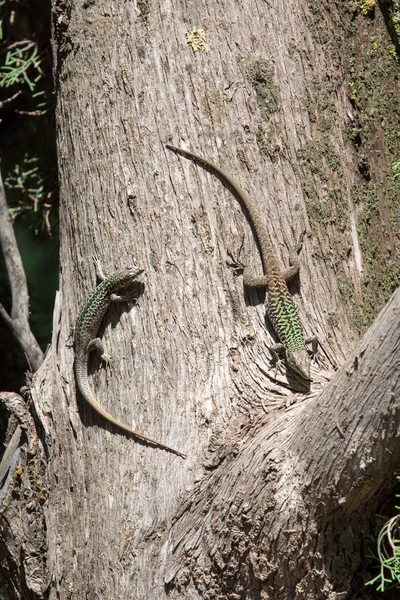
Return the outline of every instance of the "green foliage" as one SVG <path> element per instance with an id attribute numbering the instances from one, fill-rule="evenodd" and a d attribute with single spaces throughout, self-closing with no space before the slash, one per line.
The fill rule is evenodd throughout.
<path id="1" fill-rule="evenodd" d="M 19 83 L 26 83 L 32 93 L 40 79 L 44 77 L 44 73 L 40 65 L 41 61 L 36 43 L 32 42 L 22 42 L 22 45 L 13 44 L 6 54 L 4 63 L 0 69 L 0 86 L 5 87 L 9 87 Z"/>
<path id="2" fill-rule="evenodd" d="M 46 180 L 42 175 L 40 162 L 37 156 L 31 157 L 25 153 L 21 163 L 15 165 L 12 171 L 8 173 L 4 181 L 5 187 L 11 190 L 18 191 L 16 205 L 10 207 L 9 211 L 13 221 L 25 213 L 32 212 L 41 214 L 40 222 L 35 221 L 35 232 L 38 233 L 46 227 L 47 232 L 51 234 L 50 216 L 53 206 L 49 201 L 51 199 L 52 191 L 47 189 Z"/>
<path id="3" fill-rule="evenodd" d="M 43 350 L 51 339 L 52 317 L 55 291 L 58 285 L 57 175 L 56 154 L 53 109 L 53 85 L 50 41 L 51 19 L 51 0 L 0 0 L 0 134 L 1 170 L 6 190 L 7 200 L 28 282 L 30 301 L 30 327 Z M 26 358 L 1 318 L 0 321 L 0 389 L 17 390 L 25 382 Z M 11 307 L 10 286 L 6 269 L 0 252 L 0 300 L 8 311 Z M 0 414 L 0 446 L 7 418 Z"/>
<path id="4" fill-rule="evenodd" d="M 0 0 L 0 39 L 2 43 L 2 51 L 0 55 L 0 99 L 6 105 L 18 98 L 24 105 L 23 114 L 36 117 L 44 114 L 48 111 L 51 104 L 48 100 L 51 83 L 49 84 L 50 67 L 48 45 L 39 43 L 39 35 L 42 31 L 42 24 L 39 17 L 37 32 L 29 26 L 33 13 L 37 10 L 36 2 L 32 0 L 17 5 L 19 10 L 4 1 Z M 43 2 L 41 11 L 48 2 Z M 7 90 L 7 97 L 1 90 Z"/>
<path id="5" fill-rule="evenodd" d="M 15 221 L 34 213 L 35 219 L 28 219 L 30 228 L 34 227 L 35 233 L 46 232 L 51 236 L 54 223 L 54 214 L 56 175 L 51 95 L 52 85 L 49 36 L 50 32 L 50 5 L 48 0 L 26 0 L 12 4 L 0 0 L 0 30 L 2 43 L 0 55 L 0 100 L 3 110 L 7 110 L 7 116 L 0 123 L 2 139 L 2 170 L 11 217 Z"/>
<path id="6" fill-rule="evenodd" d="M 36 157 L 29 158 L 28 154 L 25 154 L 22 164 L 15 165 L 14 169 L 6 178 L 4 184 L 9 188 L 19 189 L 24 194 L 31 197 L 35 194 L 34 201 L 34 211 L 37 211 L 38 202 L 43 199 L 43 185 L 40 179 L 38 163 L 38 158 Z M 10 209 L 11 215 L 16 215 L 21 209 Z"/>
<path id="7" fill-rule="evenodd" d="M 366 583 L 366 585 L 377 585 L 376 590 L 380 592 L 384 592 L 390 588 L 395 587 L 400 591 L 400 514 L 397 515 L 386 521 L 378 536 L 377 549 L 377 556 L 373 556 L 380 564 L 380 573 L 374 578 Z M 397 481 L 400 483 L 400 470 L 395 473 Z M 400 494 L 396 494 L 395 498 L 400 498 Z M 394 507 L 399 510 L 399 506 Z"/>

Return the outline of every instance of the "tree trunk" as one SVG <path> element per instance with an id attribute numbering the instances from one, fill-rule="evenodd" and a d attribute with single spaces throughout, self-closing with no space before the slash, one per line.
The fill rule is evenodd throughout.
<path id="1" fill-rule="evenodd" d="M 359 568 L 376 507 L 391 492 L 391 477 L 399 458 L 399 293 L 393 299 L 352 357 L 359 338 L 357 326 L 366 314 L 367 293 L 376 310 L 382 293 L 361 276 L 373 263 L 378 280 L 383 269 L 379 252 L 366 265 L 366 241 L 383 220 L 387 263 L 394 263 L 393 207 L 382 190 L 391 188 L 384 151 L 369 161 L 368 180 L 360 168 L 361 151 L 368 155 L 360 107 L 350 97 L 348 62 L 352 55 L 348 29 L 353 17 L 343 6 L 317 3 L 215 2 L 178 3 L 167 1 L 54 3 L 54 37 L 61 203 L 61 283 L 55 309 L 52 347 L 31 386 L 37 436 L 30 434 L 3 518 L 3 568 L 13 598 L 135 598 L 322 599 L 367 598 Z M 261 265 L 253 231 L 235 198 L 212 173 L 166 150 L 167 141 L 195 151 L 226 169 L 258 203 L 282 269 L 297 235 L 307 228 L 301 256 L 300 284 L 292 290 L 307 335 L 318 335 L 319 360 L 313 365 L 311 390 L 271 363 L 270 346 L 276 339 L 265 315 L 262 292 L 248 291 L 227 263 L 227 248 L 260 271 Z M 107 274 L 133 263 L 146 269 L 138 302 L 110 307 L 100 332 L 114 365 L 110 375 L 91 359 L 88 376 L 98 401 L 116 418 L 140 432 L 187 454 L 186 460 L 123 434 L 95 414 L 76 393 L 70 330 L 85 299 L 96 284 L 95 259 Z M 379 172 L 386 183 L 376 192 L 378 208 L 365 225 L 365 198 L 360 195 Z M 373 26 L 386 58 L 390 41 L 377 6 Z M 385 151 L 386 134 L 379 115 L 373 132 Z M 22 515 L 23 526 L 14 530 L 7 515 Z M 368 32 L 365 17 L 354 19 L 360 35 Z M 361 141 L 353 146 L 344 132 L 356 129 Z"/>

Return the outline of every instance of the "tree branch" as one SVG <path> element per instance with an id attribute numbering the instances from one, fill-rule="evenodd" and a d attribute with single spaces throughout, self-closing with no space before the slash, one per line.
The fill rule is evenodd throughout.
<path id="1" fill-rule="evenodd" d="M 279 599 L 289 597 L 297 583 L 309 591 L 315 583 L 308 581 L 308 573 L 315 569 L 328 586 L 339 585 L 332 572 L 333 561 L 341 559 L 343 563 L 343 577 L 349 583 L 354 571 L 354 565 L 343 562 L 342 550 L 333 543 L 344 535 L 353 556 L 362 551 L 362 533 L 375 512 L 379 499 L 384 500 L 384 487 L 388 488 L 400 459 L 400 413 L 398 401 L 400 394 L 399 360 L 400 352 L 400 292 L 399 288 L 367 333 L 361 345 L 322 393 L 296 404 L 285 411 L 276 411 L 251 426 L 235 440 L 209 476 L 199 483 L 172 528 L 173 558 L 165 576 L 165 582 L 179 588 L 188 583 L 184 572 L 196 573 L 195 585 L 204 586 L 213 573 L 220 572 L 223 591 L 239 573 L 252 572 L 256 580 L 269 582 L 273 591 L 270 596 Z M 302 552 L 307 547 L 307 562 L 295 571 L 290 566 Z M 327 554 L 322 561 L 319 548 L 329 546 L 336 554 L 333 558 Z M 319 532 L 319 543 L 315 544 L 315 532 Z M 209 565 L 199 570 L 198 565 Z"/>
<path id="2" fill-rule="evenodd" d="M 12 299 L 12 304 L 11 317 L 7 312 L 4 307 L 0 304 L 0 313 L 25 352 L 27 359 L 34 371 L 38 369 L 43 360 L 43 353 L 30 328 L 29 323 L 29 298 L 26 277 L 16 240 L 11 219 L 9 215 L 4 187 L 2 177 L 0 172 L 0 242 L 4 256 L 11 287 Z"/>

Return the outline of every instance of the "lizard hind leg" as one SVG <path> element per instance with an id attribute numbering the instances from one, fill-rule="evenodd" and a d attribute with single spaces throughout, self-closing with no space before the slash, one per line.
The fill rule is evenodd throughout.
<path id="1" fill-rule="evenodd" d="M 100 358 L 102 362 L 103 362 L 105 366 L 107 371 L 110 371 L 112 367 L 112 360 L 111 356 L 106 353 L 105 350 L 104 345 L 101 339 L 97 337 L 90 341 L 87 348 L 88 356 L 93 352 L 96 352 L 100 354 Z"/>
<path id="2" fill-rule="evenodd" d="M 242 274 L 246 268 L 246 265 L 241 261 L 239 257 L 243 249 L 244 237 L 243 238 L 239 250 L 238 255 L 234 254 L 231 248 L 227 248 L 227 254 L 230 260 L 229 262 L 227 259 L 226 263 L 229 267 L 233 268 L 235 275 Z"/>
<path id="3" fill-rule="evenodd" d="M 243 273 L 243 279 L 244 283 L 247 287 L 254 288 L 263 288 L 267 287 L 268 283 L 268 278 L 265 274 L 260 276 L 256 275 L 252 268 L 248 267 L 237 258 L 235 257 L 230 249 L 228 249 L 227 252 L 232 262 L 227 262 L 228 266 L 232 267 L 237 275 L 238 274 Z"/>
<path id="4" fill-rule="evenodd" d="M 250 288 L 268 288 L 268 275 L 256 275 L 253 269 L 249 268 L 245 268 L 243 275 L 243 280 L 245 285 Z"/>

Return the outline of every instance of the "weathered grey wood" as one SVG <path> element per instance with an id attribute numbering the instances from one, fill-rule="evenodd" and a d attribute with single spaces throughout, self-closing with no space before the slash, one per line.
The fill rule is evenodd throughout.
<path id="1" fill-rule="evenodd" d="M 350 194 L 356 180 L 357 160 L 342 134 L 349 107 L 345 56 L 335 62 L 310 31 L 311 13 L 307 3 L 254 1 L 238 3 L 210 0 L 199 2 L 100 2 L 54 4 L 54 37 L 61 203 L 61 284 L 55 312 L 52 348 L 32 385 L 32 395 L 40 440 L 46 453 L 46 491 L 43 509 L 48 555 L 40 581 L 49 582 L 48 599 L 127 599 L 206 598 L 253 599 L 308 598 L 339 600 L 351 596 L 350 553 L 357 554 L 361 528 L 375 511 L 374 492 L 382 492 L 399 457 L 398 431 L 398 295 L 368 337 L 355 369 L 353 358 L 328 385 L 334 371 L 356 347 L 358 337 L 339 288 L 338 270 L 345 271 L 359 288 L 360 272 L 354 230 L 357 215 Z M 165 150 L 166 141 L 192 148 L 227 169 L 259 204 L 282 266 L 286 264 L 290 246 L 305 225 L 309 230 L 301 255 L 300 291 L 294 297 L 308 335 L 316 332 L 321 343 L 320 364 L 313 367 L 312 392 L 290 389 L 285 373 L 275 373 L 268 349 L 274 339 L 265 324 L 262 295 L 245 290 L 226 262 L 228 246 L 237 253 L 244 239 L 244 258 L 261 267 L 251 228 L 236 201 L 215 176 Z M 105 321 L 103 340 L 115 363 L 109 376 L 92 361 L 91 382 L 98 399 L 112 415 L 144 433 L 189 455 L 186 461 L 127 437 L 108 426 L 76 398 L 70 330 L 84 300 L 95 284 L 94 258 L 99 258 L 106 273 L 134 262 L 145 268 L 144 289 L 136 305 L 112 307 Z M 301 98 L 315 76 L 325 85 L 327 72 L 338 76 L 329 94 L 338 116 L 327 136 L 340 159 L 342 179 L 327 168 L 328 183 L 340 188 L 350 216 L 342 243 L 353 251 L 338 258 L 339 267 L 313 258 L 313 250 L 329 253 L 329 236 L 338 235 L 334 226 L 311 229 L 307 216 L 298 151 L 313 139 L 314 126 Z M 326 33 L 340 47 L 342 17 L 333 4 L 321 18 Z M 206 29 L 208 50 L 194 53 L 184 37 L 194 26 Z M 257 77 L 264 77 L 279 103 L 272 112 L 273 98 L 261 107 L 257 100 Z M 353 533 L 345 551 L 339 542 L 343 533 Z M 332 328 L 326 316 L 337 312 L 337 326 Z M 316 193 L 325 198 L 327 190 L 317 186 Z M 20 598 L 32 597 L 21 586 Z"/>
<path id="2" fill-rule="evenodd" d="M 17 244 L 12 222 L 8 209 L 7 201 L 2 176 L 0 172 L 0 245 L 9 279 L 12 298 L 12 305 L 10 315 L 0 302 L 0 316 L 8 326 L 24 352 L 29 365 L 31 369 L 37 370 L 43 361 L 43 353 L 30 328 L 29 321 L 29 298 L 27 281 Z"/>
<path id="3" fill-rule="evenodd" d="M 193 579 L 197 589 L 214 589 L 215 593 L 229 589 L 229 582 L 234 580 L 233 591 L 240 592 L 242 579 L 250 589 L 257 590 L 257 582 L 262 582 L 266 598 L 287 599 L 296 587 L 305 591 L 307 598 L 351 598 L 354 566 L 361 561 L 362 537 L 369 528 L 372 510 L 399 461 L 400 418 L 397 399 L 400 391 L 400 288 L 364 339 L 360 347 L 351 357 L 324 392 L 271 415 L 246 430 L 235 451 L 221 460 L 221 464 L 192 491 L 185 507 L 170 531 L 172 558 L 165 579 L 179 587 L 182 580 Z"/>

